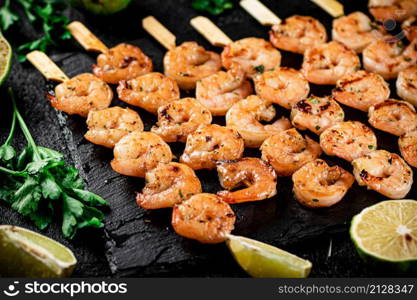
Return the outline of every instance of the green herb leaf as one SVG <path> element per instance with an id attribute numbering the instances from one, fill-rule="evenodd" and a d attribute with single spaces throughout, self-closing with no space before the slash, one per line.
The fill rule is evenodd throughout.
<path id="1" fill-rule="evenodd" d="M 41 181 L 42 196 L 45 198 L 51 199 L 53 200 L 58 199 L 61 195 L 62 190 L 61 189 L 54 179 L 53 179 L 49 176 L 48 176 Z"/>
<path id="2" fill-rule="evenodd" d="M 232 9 L 234 6 L 233 2 L 229 0 L 193 0 L 192 5 L 192 7 L 196 10 L 200 11 L 207 12 L 213 15 L 218 15 L 224 12 L 225 10 Z"/>
<path id="3" fill-rule="evenodd" d="M 16 14 L 10 10 L 10 0 L 6 0 L 4 5 L 0 9 L 0 25 L 2 30 L 4 31 L 8 30 L 10 26 L 14 24 L 19 18 Z"/>
<path id="4" fill-rule="evenodd" d="M 43 36 L 33 41 L 24 44 L 16 48 L 16 54 L 19 61 L 26 61 L 26 53 L 33 50 L 46 51 L 51 46 L 57 45 L 59 40 L 64 40 L 72 37 L 67 29 L 67 25 L 69 22 L 68 18 L 62 15 L 62 11 L 66 6 L 65 1 L 53 0 L 15 0 L 16 3 L 20 4 L 20 7 L 16 4 L 13 8 L 21 8 L 34 27 L 38 27 L 38 23 L 43 32 Z M 19 15 L 10 9 L 10 0 L 6 0 L 4 5 L 0 9 L 0 24 L 3 30 L 6 30 L 19 19 Z"/>
<path id="5" fill-rule="evenodd" d="M 38 181 L 35 177 L 27 177 L 25 181 L 21 187 L 14 193 L 13 200 L 12 208 L 20 213 L 24 215 L 28 215 L 34 212 L 38 208 L 38 203 L 42 196 Z"/>
<path id="6" fill-rule="evenodd" d="M 41 230 L 45 229 L 51 222 L 52 220 L 53 210 L 52 212 L 49 208 L 48 210 L 40 210 L 33 212 L 30 216 L 30 218 L 40 230 Z"/>
<path id="7" fill-rule="evenodd" d="M 84 201 L 90 203 L 94 205 L 108 205 L 108 202 L 101 197 L 89 191 L 84 190 L 75 188 L 72 189 L 72 190 L 76 196 L 83 200 Z"/>
<path id="8" fill-rule="evenodd" d="M 11 146 L 7 145 L 4 145 L 0 146 L 0 160 L 4 161 L 2 162 L 7 162 L 11 160 L 16 156 L 16 152 L 14 148 Z"/>
<path id="9" fill-rule="evenodd" d="M 254 66 L 254 70 L 258 73 L 262 73 L 266 70 L 265 69 L 264 65 L 259 65 L 255 67 Z"/>
<path id="10" fill-rule="evenodd" d="M 13 102 L 14 116 L 9 136 L 5 143 L 0 147 L 0 199 L 10 204 L 13 209 L 30 218 L 38 228 L 43 229 L 50 224 L 54 215 L 62 215 L 62 232 L 65 237 L 72 238 L 80 228 L 89 227 L 99 228 L 103 226 L 104 215 L 100 210 L 88 205 L 107 205 L 106 201 L 94 193 L 84 190 L 84 184 L 82 179 L 79 175 L 77 169 L 70 166 L 66 166 L 62 154 L 54 150 L 37 146 L 25 122 L 17 109 L 13 94 L 10 88 L 9 92 Z M 18 122 L 28 144 L 18 156 L 10 146 L 13 137 L 14 127 Z"/>
<path id="11" fill-rule="evenodd" d="M 61 153 L 57 151 L 43 147 L 37 146 L 39 147 L 37 147 L 40 154 L 43 159 L 48 159 L 59 160 L 63 159 L 64 155 Z"/>

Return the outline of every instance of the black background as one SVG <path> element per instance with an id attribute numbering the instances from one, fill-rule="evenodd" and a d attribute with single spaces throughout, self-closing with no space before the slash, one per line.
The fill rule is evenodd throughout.
<path id="1" fill-rule="evenodd" d="M 170 228 L 170 210 L 147 212 L 137 207 L 134 201 L 134 192 L 140 190 L 144 180 L 124 177 L 112 172 L 108 163 L 112 157 L 112 151 L 87 143 L 82 136 L 86 129 L 82 118 L 74 116 L 66 116 L 52 109 L 44 97 L 46 90 L 51 87 L 29 63 L 20 64 L 15 61 L 9 80 L 2 88 L 0 112 L 0 140 L 4 139 L 8 131 L 11 113 L 10 104 L 5 94 L 5 86 L 10 85 L 15 89 L 19 101 L 18 105 L 24 115 L 37 142 L 41 145 L 56 149 L 66 154 L 67 160 L 77 166 L 86 180 L 89 188 L 110 201 L 111 207 L 106 219 L 105 230 L 86 230 L 71 241 L 63 239 L 60 232 L 58 215 L 56 222 L 43 233 L 72 248 L 79 262 L 74 275 L 78 277 L 105 276 L 245 276 L 224 245 L 207 246 L 178 237 Z M 385 198 L 355 184 L 344 200 L 333 208 L 322 210 L 312 210 L 301 207 L 292 197 L 290 179 L 284 178 L 278 181 L 278 195 L 272 199 L 233 207 L 238 216 L 236 233 L 276 245 L 312 261 L 313 265 L 312 277 L 358 277 L 386 275 L 371 269 L 363 264 L 357 255 L 348 235 L 350 218 L 364 208 Z M 109 47 L 124 41 L 141 47 L 154 61 L 155 70 L 162 71 L 162 58 L 166 50 L 141 29 L 141 19 L 149 15 L 154 15 L 177 36 L 177 44 L 189 40 L 195 40 L 202 45 L 219 53 L 222 49 L 211 47 L 189 24 L 189 20 L 199 14 L 192 9 L 190 0 L 167 1 L 137 0 L 126 11 L 109 17 L 98 17 L 73 9 L 66 10 L 65 14 L 72 20 L 81 20 Z M 211 19 L 234 40 L 250 36 L 267 38 L 268 28 L 262 27 L 236 4 L 235 9 Z M 72 39 L 63 43 L 49 54 L 53 60 L 71 77 L 83 72 L 89 72 L 97 54 L 86 52 Z M 282 18 L 295 14 L 310 15 L 319 19 L 330 30 L 332 20 L 330 16 L 308 0 L 274 1 L 262 1 Z M 21 22 L 6 34 L 13 47 L 34 38 L 38 35 L 27 22 Z M 36 230 L 28 220 L 0 203 L 0 223 L 18 225 Z M 215 192 L 220 189 L 215 172 L 199 171 L 204 191 Z M 398 153 L 397 138 L 377 131 L 379 147 Z M 283 52 L 283 66 L 300 68 L 303 56 Z M 366 11 L 367 0 L 357 1 L 343 1 L 346 13 L 358 10 Z M 366 114 L 344 107 L 348 119 L 366 120 Z M 135 107 L 144 121 L 147 130 L 155 121 L 155 117 Z M 332 87 L 311 86 L 312 93 L 321 96 L 329 93 Z M 350 165 L 340 160 L 326 157 L 329 163 L 337 163 L 351 171 Z M 177 156 L 181 153 L 183 145 L 175 144 L 172 149 Z M 254 150 L 249 150 L 245 155 L 260 155 Z M 114 100 L 113 105 L 127 106 L 118 100 Z M 278 109 L 279 113 L 288 115 L 288 111 Z M 415 185 L 409 197 L 415 197 Z M 22 137 L 17 135 L 17 141 L 22 143 Z M 222 118 L 216 118 L 216 122 L 223 123 Z"/>

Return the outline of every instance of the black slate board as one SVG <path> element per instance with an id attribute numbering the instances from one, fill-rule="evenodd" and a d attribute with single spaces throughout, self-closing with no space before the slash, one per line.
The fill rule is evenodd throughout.
<path id="1" fill-rule="evenodd" d="M 177 236 L 170 226 L 170 210 L 144 211 L 134 203 L 135 192 L 141 190 L 144 182 L 140 179 L 128 178 L 114 173 L 108 163 L 112 157 L 112 151 L 91 144 L 82 138 L 86 128 L 83 119 L 75 116 L 66 116 L 53 110 L 43 97 L 48 86 L 41 75 L 28 64 L 14 64 L 12 75 L 8 82 L 18 91 L 19 105 L 29 122 L 34 135 L 40 144 L 60 150 L 80 169 L 90 188 L 110 201 L 111 209 L 106 218 L 104 233 L 104 241 L 96 231 L 85 231 L 72 242 L 61 239 L 58 226 L 52 226 L 46 234 L 63 242 L 74 250 L 80 262 L 75 272 L 75 276 L 110 276 L 104 256 L 104 251 L 113 276 L 245 276 L 232 259 L 224 245 L 205 245 Z M 278 195 L 272 199 L 259 202 L 232 206 L 238 216 L 235 233 L 254 238 L 292 251 L 311 260 L 314 265 L 312 276 L 368 276 L 372 273 L 364 267 L 356 255 L 347 235 L 348 224 L 352 216 L 364 208 L 385 198 L 355 184 L 341 203 L 329 209 L 315 210 L 303 208 L 293 199 L 290 178 L 283 178 L 278 181 Z M 128 42 L 139 46 L 153 59 L 156 71 L 162 71 L 162 58 L 165 50 L 140 28 L 140 19 L 152 13 L 177 36 L 177 43 L 189 40 L 195 40 L 206 47 L 220 52 L 222 50 L 211 47 L 187 22 L 198 14 L 190 8 L 191 1 L 163 1 L 137 0 L 126 12 L 107 18 L 94 17 L 72 9 L 67 11 L 71 19 L 82 21 L 90 28 L 109 46 L 122 42 Z M 212 20 L 234 40 L 249 36 L 267 38 L 268 29 L 261 26 L 241 9 L 237 8 Z M 90 66 L 94 63 L 96 55 L 84 52 L 73 40 L 54 52 L 51 56 L 69 76 L 90 71 Z M 308 0 L 280 1 L 262 1 L 282 18 L 295 14 L 311 15 L 321 20 L 329 30 L 332 18 Z M 1 204 L 0 209 L 0 219 L 2 223 L 20 225 L 34 229 L 28 221 Z M 216 171 L 198 171 L 205 192 L 215 192 L 220 189 Z M 379 147 L 398 153 L 396 138 L 377 131 Z M 34 38 L 27 24 L 8 35 L 13 44 L 18 44 L 26 37 Z M 283 65 L 299 68 L 302 60 L 301 56 L 283 52 Z M 365 12 L 366 2 L 342 1 L 345 5 L 347 13 L 359 9 Z M 344 107 L 348 119 L 366 121 L 366 114 Z M 143 119 L 147 130 L 156 121 L 156 117 L 135 107 Z M 312 93 L 320 96 L 330 93 L 331 87 L 312 86 Z M 339 159 L 324 157 L 330 164 L 336 163 L 351 171 L 350 165 Z M 8 126 L 7 118 L 1 118 L 1 135 L 3 139 Z M 173 144 L 173 152 L 179 157 L 184 146 L 180 144 Z M 4 105 L 0 111 L 2 115 L 7 115 L 11 108 Z M 259 156 L 258 150 L 248 150 L 245 155 Z M 408 198 L 417 198 L 415 185 Z M 114 100 L 113 105 L 126 106 L 122 101 Z M 288 111 L 279 108 L 279 113 L 288 115 Z M 216 122 L 225 122 L 220 118 L 216 118 Z M 192 92 L 183 96 L 193 96 Z"/>

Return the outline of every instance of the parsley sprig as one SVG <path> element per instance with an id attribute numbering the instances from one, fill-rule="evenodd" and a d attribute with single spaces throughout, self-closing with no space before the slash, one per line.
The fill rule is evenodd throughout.
<path id="1" fill-rule="evenodd" d="M 4 144 L 0 146 L 0 199 L 10 204 L 11 208 L 28 217 L 41 229 L 46 228 L 52 221 L 52 216 L 56 215 L 62 217 L 62 231 L 64 236 L 68 238 L 74 237 L 78 229 L 89 227 L 101 228 L 104 214 L 94 206 L 108 205 L 104 199 L 97 195 L 84 189 L 84 182 L 79 176 L 77 169 L 67 165 L 63 159 L 63 154 L 51 149 L 37 146 L 16 106 L 13 93 L 10 88 L 9 92 L 13 102 L 13 118 L 10 132 Z M 27 145 L 19 155 L 12 145 L 17 123 L 18 123 L 26 139 Z"/>
<path id="2" fill-rule="evenodd" d="M 234 6 L 233 2 L 229 0 L 195 0 L 192 2 L 192 6 L 195 10 L 207 12 L 213 15 L 218 15 L 224 12 L 225 10 L 232 9 Z"/>
<path id="3" fill-rule="evenodd" d="M 43 35 L 39 38 L 33 41 L 23 44 L 16 49 L 19 61 L 25 61 L 25 53 L 34 50 L 39 50 L 45 52 L 51 46 L 56 46 L 59 40 L 64 40 L 72 38 L 66 27 L 69 21 L 66 17 L 62 15 L 62 10 L 66 7 L 66 3 L 61 0 L 15 0 L 14 3 L 17 3 L 13 7 L 21 9 L 31 23 L 35 26 L 41 25 Z M 0 9 L 0 26 L 3 31 L 7 30 L 20 19 L 19 14 L 13 10 L 9 0 L 5 0 L 4 5 Z"/>

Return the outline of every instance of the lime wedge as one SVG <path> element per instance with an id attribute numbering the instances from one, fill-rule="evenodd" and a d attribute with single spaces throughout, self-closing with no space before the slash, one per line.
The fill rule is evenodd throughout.
<path id="1" fill-rule="evenodd" d="M 360 256 L 367 262 L 377 265 L 383 265 L 385 271 L 397 271 L 403 273 L 417 273 L 417 201 L 413 200 L 390 200 L 381 202 L 365 209 L 353 218 L 350 230 L 350 235 Z"/>
<path id="2" fill-rule="evenodd" d="M 5 80 L 6 80 L 11 68 L 11 64 L 12 52 L 11 47 L 7 40 L 5 39 L 0 30 L 0 87 Z"/>
<path id="3" fill-rule="evenodd" d="M 226 243 L 238 264 L 250 275 L 253 277 L 262 278 L 304 278 L 308 276 L 311 270 L 312 266 L 311 262 L 298 257 L 285 251 L 261 242 L 240 236 L 228 235 Z"/>
<path id="4" fill-rule="evenodd" d="M 76 263 L 76 259 L 70 249 L 55 241 L 47 237 L 29 230 L 19 227 L 7 225 L 0 225 L 0 276 L 7 277 L 66 277 L 70 276 Z"/>

